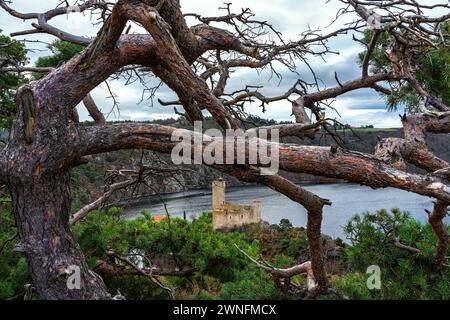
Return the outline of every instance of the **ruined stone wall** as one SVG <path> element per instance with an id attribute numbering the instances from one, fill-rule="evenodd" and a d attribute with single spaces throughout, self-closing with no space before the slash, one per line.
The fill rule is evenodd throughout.
<path id="1" fill-rule="evenodd" d="M 235 229 L 253 223 L 259 223 L 261 220 L 261 202 L 257 199 L 252 205 L 230 204 L 225 202 L 225 181 L 214 181 L 212 185 L 212 190 L 213 226 L 214 230 L 226 230 Z"/>
<path id="2" fill-rule="evenodd" d="M 222 205 L 222 208 L 213 211 L 213 224 L 214 230 L 227 230 L 239 228 L 249 224 L 261 222 L 261 209 L 260 211 L 261 203 L 257 202 L 252 205 L 230 204 L 226 204 Z"/>
<path id="3" fill-rule="evenodd" d="M 226 182 L 224 181 L 213 181 L 212 186 L 212 207 L 213 211 L 216 210 L 220 210 L 221 206 L 225 204 L 225 194 Z"/>

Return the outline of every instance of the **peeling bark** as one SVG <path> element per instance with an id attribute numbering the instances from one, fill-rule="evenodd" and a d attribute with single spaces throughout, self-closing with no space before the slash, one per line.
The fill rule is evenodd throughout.
<path id="1" fill-rule="evenodd" d="M 7 174 L 5 181 L 11 193 L 13 206 L 13 212 L 21 241 L 16 250 L 25 254 L 28 263 L 29 271 L 35 287 L 42 298 L 47 299 L 108 299 L 109 297 L 102 279 L 88 268 L 82 252 L 70 229 L 69 214 L 71 199 L 69 170 L 72 164 L 79 157 L 74 154 L 71 144 L 74 140 L 74 129 L 77 124 L 71 121 L 72 110 L 69 108 L 61 109 L 56 105 L 49 103 L 45 91 L 36 90 L 36 86 L 28 86 L 19 90 L 17 98 L 18 104 L 18 111 L 7 146 L 2 152 Z M 71 290 L 68 285 L 69 276 L 76 269 L 80 271 L 80 288 Z"/>
<path id="2" fill-rule="evenodd" d="M 59 300 L 72 299 L 76 300 L 89 299 L 108 299 L 109 297 L 102 279 L 98 275 L 91 271 L 85 261 L 83 254 L 70 229 L 68 222 L 70 205 L 69 174 L 50 176 L 34 176 L 35 182 L 30 179 L 24 179 L 21 184 L 16 182 L 10 187 L 13 203 L 13 211 L 20 237 L 20 243 L 15 249 L 26 254 L 29 271 L 35 287 L 42 298 L 50 300 Z M 72 266 L 80 269 L 80 289 L 69 289 L 68 285 L 69 277 L 72 273 Z"/>
<path id="3" fill-rule="evenodd" d="M 446 133 L 450 132 L 450 117 L 448 113 L 432 114 L 431 113 L 417 116 L 406 116 L 402 117 L 405 139 L 393 138 L 388 138 L 383 140 L 376 146 L 375 155 L 380 159 L 395 166 L 401 170 L 406 170 L 406 162 L 410 163 L 429 172 L 433 172 L 450 167 L 450 164 L 436 156 L 429 150 L 425 135 L 427 132 L 434 133 Z"/>
<path id="4" fill-rule="evenodd" d="M 445 261 L 446 256 L 448 255 L 448 251 L 450 240 L 448 232 L 443 220 L 447 214 L 448 208 L 450 202 L 437 201 L 434 206 L 433 212 L 429 213 L 429 222 L 436 234 L 438 238 L 436 249 L 436 265 L 437 269 L 441 269 Z"/>

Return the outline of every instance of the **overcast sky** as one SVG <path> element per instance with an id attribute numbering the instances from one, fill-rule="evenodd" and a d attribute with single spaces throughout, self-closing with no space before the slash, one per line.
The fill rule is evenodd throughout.
<path id="1" fill-rule="evenodd" d="M 313 28 L 326 27 L 337 13 L 339 2 L 334 0 L 327 4 L 325 0 L 233 0 L 233 7 L 237 10 L 248 7 L 252 9 L 258 19 L 271 21 L 275 27 L 282 32 L 285 39 L 295 40 L 299 34 L 309 25 Z M 390 113 L 385 110 L 384 100 L 377 94 L 368 89 L 364 89 L 347 94 L 338 98 L 333 105 L 340 113 L 340 121 L 356 126 L 372 124 L 377 127 L 401 127 L 398 112 Z M 361 47 L 351 40 L 351 35 L 334 38 L 330 43 L 331 48 L 341 54 L 328 56 L 325 62 L 317 59 L 311 59 L 311 63 L 324 84 L 328 86 L 335 86 L 334 74 L 335 70 L 342 82 L 359 76 L 360 72 L 356 62 L 356 54 L 361 51 Z M 126 86 L 120 81 L 109 82 L 120 104 L 120 115 L 116 112 L 110 114 L 109 119 L 151 120 L 174 116 L 172 108 L 159 106 L 156 101 L 152 107 L 150 101 L 142 100 L 142 85 L 135 84 Z M 246 84 L 265 86 L 262 92 L 268 95 L 277 95 L 282 93 L 298 79 L 299 75 L 282 70 L 283 80 L 281 84 L 276 80 L 271 80 L 268 73 L 259 74 L 253 70 L 241 70 L 231 77 L 230 90 Z M 52 20 L 51 23 L 69 32 L 87 36 L 94 36 L 99 27 L 92 24 L 89 14 L 72 13 Z M 218 10 L 224 0 L 181 0 L 183 13 L 195 12 L 205 16 L 219 15 Z M 270 104 L 263 115 L 256 105 L 247 110 L 262 117 L 283 120 L 291 120 L 291 107 L 287 101 Z M 45 1 L 13 0 L 12 7 L 21 12 L 42 12 L 55 6 L 58 1 Z M 5 35 L 15 31 L 30 29 L 31 20 L 24 21 L 11 17 L 0 9 L 0 27 Z M 112 104 L 106 85 L 102 84 L 93 93 L 95 100 L 102 110 L 107 113 L 111 110 Z M 162 88 L 156 96 L 163 99 L 171 99 L 175 97 L 168 88 Z M 298 70 L 300 77 L 309 79 L 310 75 L 305 66 L 299 63 Z M 38 56 L 49 55 L 49 51 L 36 51 L 29 54 L 32 64 Z M 27 38 L 51 42 L 53 38 L 44 34 Z M 83 108 L 79 108 L 82 121 L 89 118 Z M 29 48 L 42 49 L 42 47 L 35 44 L 29 44 Z M 336 113 L 329 112 L 328 116 L 339 117 Z M 139 32 L 136 27 L 132 32 Z"/>

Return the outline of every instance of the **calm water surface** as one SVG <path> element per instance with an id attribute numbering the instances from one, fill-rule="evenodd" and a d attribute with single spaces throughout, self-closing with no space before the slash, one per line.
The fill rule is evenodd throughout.
<path id="1" fill-rule="evenodd" d="M 354 215 L 367 211 L 373 211 L 385 208 L 387 209 L 398 208 L 408 211 L 420 221 L 425 222 L 427 218 L 424 209 L 432 209 L 432 199 L 401 190 L 390 188 L 376 190 L 363 186 L 352 184 L 305 185 L 306 189 L 332 201 L 334 205 L 324 208 L 323 233 L 331 236 L 345 238 L 342 228 L 346 221 Z M 226 201 L 234 203 L 249 204 L 256 198 L 262 199 L 262 219 L 273 224 L 278 224 L 281 219 L 287 218 L 296 226 L 306 226 L 306 212 L 304 208 L 282 195 L 266 187 L 252 186 L 248 187 L 227 188 Z M 184 211 L 188 217 L 197 215 L 204 211 L 211 211 L 211 195 L 208 190 L 174 194 L 164 200 L 170 215 L 182 215 Z M 160 202 L 148 201 L 150 203 L 127 209 L 125 214 L 130 218 L 139 215 L 140 211 L 144 209 L 153 214 L 165 214 L 164 204 Z M 450 219 L 448 217 L 445 222 L 450 223 Z"/>

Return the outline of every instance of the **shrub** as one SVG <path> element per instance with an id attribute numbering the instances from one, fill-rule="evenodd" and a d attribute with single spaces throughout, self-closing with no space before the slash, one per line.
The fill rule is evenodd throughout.
<path id="1" fill-rule="evenodd" d="M 30 283 L 26 261 L 24 257 L 13 250 L 18 241 L 17 236 L 17 231 L 11 211 L 10 198 L 2 195 L 0 191 L 0 299 L 7 299 L 17 295 L 23 293 L 25 284 Z"/>
<path id="2" fill-rule="evenodd" d="M 445 268 L 440 272 L 435 271 L 435 247 L 437 239 L 429 224 L 425 225 L 414 219 L 406 212 L 394 209 L 390 215 L 386 210 L 379 210 L 374 214 L 366 213 L 361 216 L 355 216 L 347 224 L 344 229 L 352 244 L 346 248 L 346 257 L 350 268 L 356 272 L 365 273 L 369 265 L 378 265 L 381 270 L 382 289 L 377 293 L 371 295 L 383 299 L 448 299 L 450 295 L 450 268 Z M 362 292 L 360 285 L 352 282 L 352 280 L 359 281 L 359 277 L 347 275 L 337 283 L 354 299 L 367 295 Z M 412 253 L 396 246 L 394 239 L 399 240 L 402 244 L 419 249 L 419 254 Z"/>
<path id="3" fill-rule="evenodd" d="M 367 276 L 362 274 L 356 273 L 350 273 L 337 277 L 333 282 L 333 288 L 344 293 L 348 297 L 355 300 L 368 300 L 373 299 L 377 297 L 377 291 L 372 291 L 368 289 L 366 284 Z"/>
<path id="4" fill-rule="evenodd" d="M 234 244 L 248 252 L 254 254 L 258 251 L 257 241 L 250 245 L 243 240 L 243 233 L 227 233 L 215 232 L 212 228 L 211 217 L 206 214 L 192 222 L 177 218 L 167 219 L 157 223 L 153 223 L 149 214 L 132 220 L 123 219 L 120 209 L 111 209 L 106 212 L 96 211 L 91 213 L 84 222 L 74 227 L 76 236 L 92 267 L 100 260 L 108 259 L 106 254 L 110 249 L 120 255 L 125 255 L 135 252 L 140 252 L 151 260 L 161 257 L 168 257 L 173 260 L 173 264 L 179 266 L 179 269 L 188 269 L 193 268 L 201 275 L 199 282 L 206 276 L 210 276 L 222 282 L 234 281 L 237 271 L 245 269 L 248 264 L 245 257 L 239 253 Z M 126 298 L 140 298 L 140 295 L 132 296 Z M 147 262 L 143 262 L 143 267 L 148 267 Z M 113 288 L 119 288 L 117 284 Z"/>
<path id="5" fill-rule="evenodd" d="M 278 293 L 270 276 L 265 272 L 259 269 L 252 268 L 238 273 L 237 272 L 236 279 L 232 282 L 225 283 L 222 289 L 219 293 L 219 298 L 226 300 L 262 300 L 275 299 L 279 298 Z"/>

